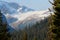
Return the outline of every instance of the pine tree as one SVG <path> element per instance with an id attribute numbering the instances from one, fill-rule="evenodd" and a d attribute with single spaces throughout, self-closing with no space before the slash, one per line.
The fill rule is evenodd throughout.
<path id="1" fill-rule="evenodd" d="M 22 35 L 21 33 L 22 37 L 21 35 L 22 40 L 27 40 L 28 36 L 27 38 L 27 32 L 24 30 L 22 30 Z"/>
<path id="2" fill-rule="evenodd" d="M 37 40 L 37 37 L 35 35 L 33 40 Z"/>
<path id="3" fill-rule="evenodd" d="M 52 34 L 51 35 L 50 34 L 51 38 L 50 40 L 60 40 L 60 0 L 53 0 L 54 4 L 53 2 L 53 8 L 55 11 L 54 10 L 54 15 L 52 17 L 53 22 L 52 20 L 51 30 L 50 28 Z"/>
<path id="4" fill-rule="evenodd" d="M 7 23 L 3 23 L 2 14 L 0 10 L 0 40 L 8 40 L 7 30 L 6 26 L 7 28 Z"/>

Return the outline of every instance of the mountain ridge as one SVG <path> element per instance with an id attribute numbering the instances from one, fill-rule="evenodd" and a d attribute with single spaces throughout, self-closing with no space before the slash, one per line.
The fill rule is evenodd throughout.
<path id="1" fill-rule="evenodd" d="M 34 10 L 25 6 L 22 6 L 16 3 L 10 2 L 0 1 L 0 7 L 1 11 L 4 11 L 2 12 L 6 14 L 7 13 L 11 14 L 21 12 L 22 13 L 30 11 L 34 11 Z M 20 8 L 21 8 L 21 9 L 20 10 Z M 20 11 L 17 11 L 18 10 Z"/>
<path id="2" fill-rule="evenodd" d="M 2 13 L 5 13 L 5 15 L 8 23 L 11 27 L 15 29 L 18 29 L 18 30 L 22 28 L 23 29 L 25 25 L 29 25 L 30 24 L 31 25 L 31 24 L 35 24 L 35 23 L 45 19 L 46 18 L 49 17 L 51 12 L 49 10 L 44 10 L 44 11 L 32 11 L 32 10 L 31 11 L 28 11 L 28 10 L 31 10 L 29 8 L 27 8 L 25 6 L 24 7 L 22 7 L 22 9 L 18 8 L 18 7 L 21 7 L 21 6 L 19 6 L 18 4 L 15 4 L 15 3 L 12 4 L 11 2 L 10 7 L 7 2 L 5 2 L 6 4 L 4 4 L 4 2 L 0 2 L 0 9 L 2 9 L 1 11 L 2 11 Z M 12 6 L 12 10 L 11 10 L 11 4 L 13 5 L 14 4 L 14 5 L 18 5 L 18 7 L 15 9 L 15 8 L 14 8 L 15 6 Z M 24 12 L 25 9 L 27 9 L 27 11 L 26 12 Z M 17 10 L 16 9 L 18 9 L 18 12 L 16 12 Z M 4 12 L 3 12 L 3 10 L 5 10 Z M 3 8 L 1 8 L 3 6 Z M 21 11 L 23 11 L 22 13 Z M 6 5 L 4 6 L 4 5 Z M 5 8 L 5 7 L 7 7 Z M 2 4 L 3 3 L 3 4 Z M 8 6 L 7 6 L 8 5 Z M 5 9 L 4 9 L 5 8 Z M 7 9 L 6 8 L 7 8 Z M 6 10 L 5 10 L 6 9 Z M 10 12 L 11 11 L 11 12 Z M 7 14 L 6 14 L 7 13 Z M 23 28 L 22 27 L 23 27 Z"/>

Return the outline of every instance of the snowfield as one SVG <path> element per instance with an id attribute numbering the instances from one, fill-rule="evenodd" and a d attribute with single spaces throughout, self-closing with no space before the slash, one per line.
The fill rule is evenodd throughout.
<path id="1" fill-rule="evenodd" d="M 10 26 L 17 30 L 17 29 L 20 30 L 18 29 L 22 29 L 27 25 L 28 26 L 29 25 L 36 24 L 34 23 L 41 21 L 39 20 L 43 20 L 49 16 L 50 16 L 50 12 L 47 10 L 43 11 L 32 11 L 25 13 L 18 13 L 11 15 L 7 14 L 6 17 L 8 22 L 10 17 L 11 18 L 16 18 L 17 20 L 11 23 L 7 22 L 9 23 Z M 12 19 L 10 19 L 11 22 Z"/>

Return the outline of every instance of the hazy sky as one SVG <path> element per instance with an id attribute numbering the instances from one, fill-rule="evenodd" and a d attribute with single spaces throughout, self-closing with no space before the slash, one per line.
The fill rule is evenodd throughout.
<path id="1" fill-rule="evenodd" d="M 26 6 L 33 9 L 38 10 L 45 10 L 51 7 L 51 4 L 47 1 L 49 0 L 2 0 L 2 1 L 15 2 L 21 5 Z"/>

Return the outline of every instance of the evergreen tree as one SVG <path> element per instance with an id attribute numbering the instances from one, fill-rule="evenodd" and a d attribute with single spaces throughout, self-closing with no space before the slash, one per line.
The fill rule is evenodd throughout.
<path id="1" fill-rule="evenodd" d="M 53 20 L 51 24 L 52 24 L 51 27 L 50 31 L 51 29 L 51 31 L 50 35 L 51 33 L 50 37 L 51 36 L 50 40 L 60 40 L 60 0 L 53 0 L 54 4 L 53 2 L 53 8 L 55 11 L 54 10 L 54 15 L 52 16 L 52 20 Z"/>
<path id="2" fill-rule="evenodd" d="M 36 38 L 35 35 L 33 40 L 37 40 L 37 36 Z"/>
<path id="3" fill-rule="evenodd" d="M 0 10 L 0 40 L 8 40 L 7 30 L 6 26 L 7 28 L 7 23 L 3 23 L 4 18 L 3 20 L 3 15 Z"/>
<path id="4" fill-rule="evenodd" d="M 23 40 L 27 40 L 27 32 L 24 31 L 23 34 Z"/>

